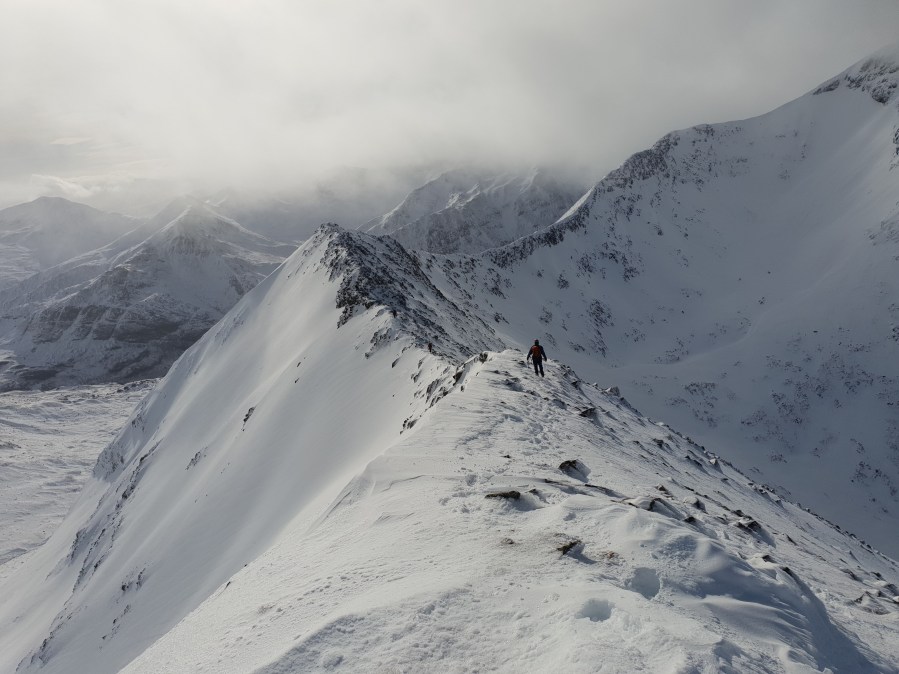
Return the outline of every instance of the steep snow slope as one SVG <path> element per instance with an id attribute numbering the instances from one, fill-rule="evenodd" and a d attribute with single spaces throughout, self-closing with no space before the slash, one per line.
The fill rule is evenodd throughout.
<path id="1" fill-rule="evenodd" d="M 406 669 L 544 671 L 564 662 L 571 671 L 778 671 L 895 672 L 898 565 L 772 492 L 673 431 L 647 420 L 614 393 L 585 383 L 566 367 L 551 361 L 545 381 L 533 378 L 516 352 L 463 356 L 499 345 L 488 326 L 440 291 L 414 257 L 395 242 L 325 227 L 253 291 L 181 358 L 102 455 L 78 504 L 48 543 L 31 553 L 0 587 L 0 670 L 7 671 L 317 671 L 343 665 L 354 670 Z M 435 338 L 438 354 L 429 354 L 421 345 Z"/>
<path id="2" fill-rule="evenodd" d="M 164 374 L 173 361 L 293 250 L 292 246 L 277 243 L 243 229 L 240 225 L 196 203 L 189 205 L 158 231 L 155 221 L 100 250 L 85 255 L 19 283 L 1 294 L 0 350 L 9 353 L 0 368 L 0 389 L 130 380 Z M 148 230 L 154 232 L 134 245 L 128 246 Z"/>
<path id="3" fill-rule="evenodd" d="M 670 134 L 605 178 L 559 224 L 476 259 L 422 257 L 436 284 L 472 311 L 493 316 L 498 333 L 508 344 L 524 345 L 539 337 L 550 351 L 589 376 L 618 384 L 639 407 L 668 420 L 704 444 L 716 446 L 756 476 L 899 556 L 899 411 L 899 301 L 899 229 L 899 177 L 897 155 L 899 49 L 868 59 L 811 93 L 764 116 L 739 122 L 700 126 Z"/>
<path id="4" fill-rule="evenodd" d="M 34 201 L 0 210 L 0 290 L 35 273 L 78 255 L 103 246 L 141 224 L 140 220 L 126 216 L 105 212 L 60 198 L 43 197 Z"/>
<path id="5" fill-rule="evenodd" d="M 0 577 L 12 568 L 8 561 L 39 545 L 51 535 L 76 499 L 100 452 L 119 432 L 136 405 L 145 395 L 154 382 L 150 380 L 124 386 L 108 385 L 78 387 L 45 392 L 12 392 L 0 394 Z"/>
<path id="6" fill-rule="evenodd" d="M 554 222 L 565 213 L 584 191 L 583 187 L 557 180 L 543 171 L 535 170 L 526 175 L 493 175 L 461 170 L 455 170 L 443 174 L 412 192 L 392 211 L 363 225 L 360 230 L 379 235 L 390 234 L 408 248 L 439 253 L 464 253 L 473 254 L 508 243 Z"/>

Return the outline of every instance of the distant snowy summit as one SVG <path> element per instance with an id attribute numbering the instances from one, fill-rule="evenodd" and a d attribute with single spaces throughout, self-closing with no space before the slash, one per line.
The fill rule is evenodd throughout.
<path id="1" fill-rule="evenodd" d="M 238 299 L 276 268 L 295 247 L 278 243 L 249 231 L 198 202 L 179 201 L 164 216 L 177 212 L 172 220 L 155 231 L 153 223 L 112 244 L 28 279 L 0 293 L 0 351 L 8 352 L 0 367 L 0 389 L 23 388 L 38 385 L 46 387 L 163 376 L 175 359 L 231 308 Z"/>
<path id="2" fill-rule="evenodd" d="M 102 211 L 60 198 L 42 197 L 33 201 L 0 210 L 0 290 L 41 271 L 81 254 L 103 246 L 141 224 L 139 219 Z"/>
<path id="3" fill-rule="evenodd" d="M 248 229 L 274 240 L 297 243 L 305 240 L 324 222 L 337 222 L 349 227 L 355 227 L 388 209 L 421 182 L 421 175 L 427 170 L 420 167 L 395 168 L 385 167 L 380 168 L 340 167 L 315 180 L 290 189 L 252 189 L 228 188 L 204 196 L 203 201 L 217 212 L 238 222 Z"/>
<path id="4" fill-rule="evenodd" d="M 841 86 L 851 89 L 857 89 L 870 95 L 875 101 L 884 105 L 895 99 L 899 85 L 899 45 L 893 45 L 873 54 L 839 75 L 818 87 L 813 93 L 817 95 L 834 91 Z"/>
<path id="5" fill-rule="evenodd" d="M 534 170 L 526 174 L 494 174 L 465 170 L 446 172 L 410 193 L 401 203 L 388 213 L 363 225 L 359 230 L 378 235 L 390 235 L 408 248 L 442 254 L 455 253 L 475 254 L 503 245 L 555 222 L 573 205 L 585 190 L 583 186 L 564 181 L 541 170 Z"/>

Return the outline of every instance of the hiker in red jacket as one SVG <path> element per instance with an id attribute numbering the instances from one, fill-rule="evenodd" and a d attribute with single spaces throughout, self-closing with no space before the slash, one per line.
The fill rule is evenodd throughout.
<path id="1" fill-rule="evenodd" d="M 544 348 L 539 344 L 539 340 L 535 339 L 534 344 L 530 349 L 527 356 L 527 360 L 533 360 L 534 370 L 535 368 L 535 374 L 539 374 L 541 376 L 545 376 L 544 374 L 542 362 L 544 360 L 548 360 Z"/>

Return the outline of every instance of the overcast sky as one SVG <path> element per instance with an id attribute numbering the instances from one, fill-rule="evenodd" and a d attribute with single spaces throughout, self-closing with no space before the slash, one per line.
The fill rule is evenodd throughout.
<path id="1" fill-rule="evenodd" d="M 176 190 L 224 186 L 289 188 L 343 166 L 379 167 L 487 161 L 525 165 L 555 163 L 583 168 L 590 183 L 673 128 L 758 115 L 799 95 L 877 49 L 899 39 L 899 2 L 892 0 L 155 0 L 3 0 L 0 48 L 0 206 L 50 193 L 95 203 L 112 194 L 134 196 L 146 189 Z"/>

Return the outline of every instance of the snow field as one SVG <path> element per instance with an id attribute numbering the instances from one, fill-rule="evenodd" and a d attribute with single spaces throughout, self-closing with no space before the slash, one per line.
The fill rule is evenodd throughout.
<path id="1" fill-rule="evenodd" d="M 123 386 L 112 384 L 61 389 L 49 392 L 16 392 L 0 393 L 0 524 L 0 577 L 8 573 L 13 559 L 38 546 L 51 535 L 77 497 L 101 450 L 113 439 L 135 407 L 155 382 L 147 381 Z"/>

